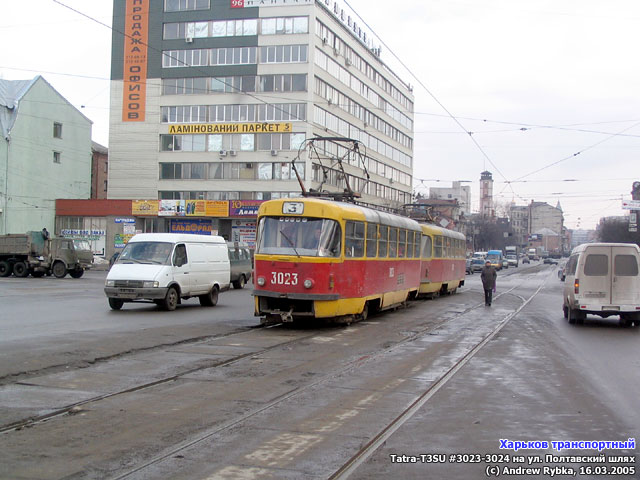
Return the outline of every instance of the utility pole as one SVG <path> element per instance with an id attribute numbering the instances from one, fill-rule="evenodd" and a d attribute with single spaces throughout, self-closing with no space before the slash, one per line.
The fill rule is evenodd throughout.
<path id="1" fill-rule="evenodd" d="M 637 221 L 637 214 L 640 209 L 636 205 L 632 204 L 630 209 L 629 222 L 629 232 L 638 232 Z M 634 181 L 632 185 L 632 192 L 631 190 L 632 198 L 632 202 L 635 203 L 640 201 L 640 181 Z"/>

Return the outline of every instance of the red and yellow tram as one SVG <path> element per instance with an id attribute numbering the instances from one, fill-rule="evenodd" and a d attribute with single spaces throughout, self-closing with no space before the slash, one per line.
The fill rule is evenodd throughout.
<path id="1" fill-rule="evenodd" d="M 315 198 L 274 199 L 263 203 L 258 211 L 257 242 L 254 263 L 254 278 L 255 314 L 268 323 L 308 318 L 323 318 L 346 322 L 366 318 L 369 312 L 393 308 L 418 295 L 424 282 L 429 285 L 423 293 L 428 294 L 438 280 L 445 291 L 452 291 L 464 281 L 464 255 L 462 259 L 462 279 L 443 281 L 459 271 L 451 256 L 458 251 L 452 247 L 452 240 L 465 239 L 461 234 L 445 235 L 445 229 L 430 230 L 411 219 L 351 204 Z M 423 259 L 421 252 L 430 245 L 431 249 Z"/>
<path id="2" fill-rule="evenodd" d="M 465 254 L 466 250 L 466 237 L 461 233 L 436 226 L 422 224 L 421 262 L 419 296 L 427 296 L 434 297 L 441 294 L 454 293 L 459 287 L 464 285 L 466 260 Z"/>

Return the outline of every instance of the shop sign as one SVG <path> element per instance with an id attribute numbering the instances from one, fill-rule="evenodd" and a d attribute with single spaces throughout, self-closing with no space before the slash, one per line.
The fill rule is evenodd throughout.
<path id="1" fill-rule="evenodd" d="M 230 3 L 231 8 L 240 8 L 263 7 L 287 6 L 306 5 L 313 5 L 315 2 L 315 0 L 231 0 Z"/>
<path id="2" fill-rule="evenodd" d="M 117 248 L 124 248 L 124 247 L 133 236 L 133 234 L 116 234 L 114 237 L 114 247 Z"/>
<path id="3" fill-rule="evenodd" d="M 622 205 L 622 209 L 631 210 L 640 210 L 640 200 L 623 200 Z"/>
<path id="4" fill-rule="evenodd" d="M 149 216 L 158 216 L 158 200 L 133 200 L 132 203 L 132 215 Z"/>
<path id="5" fill-rule="evenodd" d="M 237 242 L 243 243 L 247 244 L 250 248 L 255 248 L 256 240 L 256 223 L 254 222 L 243 220 L 235 220 L 232 224 L 232 241 Z"/>
<path id="6" fill-rule="evenodd" d="M 185 200 L 160 200 L 158 207 L 158 216 L 185 216 Z"/>
<path id="7" fill-rule="evenodd" d="M 238 217 L 247 216 L 256 217 L 258 212 L 259 206 L 264 202 L 261 200 L 234 200 L 229 202 L 230 204 L 229 216 L 234 217 Z"/>
<path id="8" fill-rule="evenodd" d="M 170 221 L 170 233 L 191 234 L 197 234 L 212 235 L 212 224 L 211 220 L 203 219 L 178 219 Z"/>
<path id="9" fill-rule="evenodd" d="M 137 221 L 133 218 L 115 218 L 114 221 L 116 223 L 134 223 Z"/>
<path id="10" fill-rule="evenodd" d="M 185 212 L 186 216 L 206 216 L 206 200 L 185 200 Z"/>
<path id="11" fill-rule="evenodd" d="M 229 201 L 206 201 L 206 205 L 205 214 L 206 216 L 217 217 L 229 217 Z"/>
<path id="12" fill-rule="evenodd" d="M 149 0 L 126 0 L 125 6 L 126 10 L 124 30 L 127 34 L 124 42 L 122 118 L 122 122 L 144 122 L 146 110 L 147 51 L 149 24 Z"/>
<path id="13" fill-rule="evenodd" d="M 292 123 L 288 122 L 282 123 L 268 123 L 229 123 L 207 124 L 176 124 L 170 125 L 168 133 L 176 135 L 189 134 L 231 134 L 254 133 L 292 133 Z"/>
<path id="14" fill-rule="evenodd" d="M 97 237 L 106 235 L 106 231 L 98 229 L 94 230 L 85 229 L 64 229 L 60 231 L 61 236 L 68 237 Z"/>

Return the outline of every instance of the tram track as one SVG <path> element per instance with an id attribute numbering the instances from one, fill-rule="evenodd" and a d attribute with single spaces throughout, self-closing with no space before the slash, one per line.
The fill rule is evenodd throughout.
<path id="1" fill-rule="evenodd" d="M 43 422 L 72 413 L 84 405 L 135 392 L 175 381 L 184 376 L 203 370 L 228 366 L 250 357 L 261 355 L 270 351 L 312 338 L 317 332 L 285 342 L 280 343 L 264 349 L 240 355 L 224 361 L 212 363 L 183 371 L 177 374 L 117 391 L 111 392 L 74 402 L 42 415 L 33 416 L 0 426 L 0 434 L 31 427 Z M 130 351 L 122 352 L 106 357 L 97 358 L 88 362 L 82 362 L 82 365 L 75 366 L 76 370 L 88 368 L 87 363 L 91 365 L 103 363 L 135 354 L 159 350 L 184 345 L 195 346 L 212 340 L 229 339 L 235 336 L 245 334 L 247 330 L 233 332 L 223 335 L 209 336 L 195 340 L 190 339 L 174 343 L 157 345 L 152 347 Z M 30 386 L 34 384 L 28 382 L 28 378 L 61 372 L 69 372 L 70 364 L 61 364 L 33 371 L 13 374 L 0 378 L 0 388 L 9 384 Z M 401 341 L 387 347 L 378 353 L 382 354 L 410 342 L 423 335 L 440 327 L 444 324 L 477 308 L 482 304 L 477 304 L 460 311 L 452 318 L 448 318 L 415 332 Z M 259 325 L 251 328 L 276 328 L 282 323 L 266 326 Z M 509 292 L 517 287 L 513 288 L 496 296 L 496 298 Z M 10 378 L 15 381 L 7 382 Z"/>
<path id="2" fill-rule="evenodd" d="M 328 480 L 346 480 L 359 466 L 370 458 L 378 448 L 384 444 L 402 425 L 412 417 L 444 386 L 452 379 L 457 372 L 461 369 L 508 324 L 510 320 L 516 316 L 535 298 L 545 285 L 546 279 L 527 300 L 519 295 L 515 295 L 524 301 L 517 309 L 507 315 L 480 341 L 455 363 L 423 393 L 394 419 L 383 428 L 342 466 L 330 476 Z M 501 295 L 510 294 L 517 286 L 502 293 Z"/>
<path id="3" fill-rule="evenodd" d="M 214 436 L 241 424 L 321 384 L 353 371 L 423 336 L 431 334 L 447 324 L 477 309 L 483 307 L 483 303 L 473 302 L 458 311 L 454 311 L 452 316 L 429 323 L 429 325 L 409 328 L 406 332 L 407 336 L 400 340 L 368 354 L 359 355 L 341 367 L 317 378 L 313 381 L 292 389 L 272 400 L 241 415 L 228 419 L 225 423 L 209 429 L 198 435 L 166 449 L 160 454 L 131 469 L 112 478 L 130 478 L 150 467 Z M 228 359 L 186 370 L 182 372 L 120 390 L 96 396 L 66 405 L 44 415 L 26 418 L 0 428 L 0 433 L 9 434 L 13 431 L 36 426 L 52 420 L 83 411 L 82 406 L 116 397 L 122 396 L 176 381 L 185 376 L 199 371 L 224 367 L 285 347 L 290 347 L 319 335 L 326 335 L 326 331 L 319 332 L 315 329 L 312 333 L 298 337 Z M 513 295 L 512 291 L 522 286 L 523 282 L 496 295 L 496 299 L 503 295 Z M 230 338 L 247 332 L 246 330 L 228 335 L 215 336 L 215 339 Z M 481 294 L 474 289 L 470 289 L 468 293 Z M 192 344 L 205 343 L 206 339 Z M 267 327 L 267 329 L 277 329 L 277 327 Z M 507 323 L 504 319 L 501 323 Z"/>
<path id="4" fill-rule="evenodd" d="M 69 414 L 82 406 L 118 396 L 136 392 L 146 389 L 175 381 L 184 376 L 203 370 L 228 366 L 250 357 L 263 354 L 272 350 L 286 346 L 312 337 L 317 334 L 313 333 L 308 335 L 267 347 L 261 350 L 238 355 L 230 359 L 185 370 L 177 374 L 117 391 L 96 396 L 66 405 L 46 414 L 30 417 L 8 424 L 0 426 L 0 434 L 31 427 L 49 420 Z M 145 350 L 153 350 L 187 344 L 192 345 L 202 344 L 213 339 L 230 338 L 247 332 L 243 331 L 213 337 L 195 342 L 179 342 L 175 344 L 156 346 Z M 109 358 L 101 359 L 102 362 L 125 355 L 127 353 L 120 353 Z M 34 385 L 27 382 L 14 382 L 18 385 Z"/>
<path id="5" fill-rule="evenodd" d="M 477 309 L 484 308 L 484 302 L 469 306 L 452 317 L 439 321 L 417 331 L 400 341 L 369 355 L 361 356 L 347 363 L 343 367 L 302 386 L 298 387 L 243 415 L 230 420 L 193 438 L 172 447 L 153 458 L 131 469 L 112 478 L 112 480 L 121 480 L 129 478 L 135 478 L 135 475 L 165 460 L 178 455 L 182 452 L 234 427 L 238 426 L 275 407 L 322 384 L 344 375 L 388 354 L 416 340 L 437 330 L 443 326 Z M 408 419 L 407 412 L 414 413 L 432 396 L 487 343 L 516 315 L 531 301 L 544 286 L 544 281 L 528 300 L 519 295 L 514 295 L 523 301 L 522 305 L 508 315 L 499 322 L 494 330 L 490 333 L 439 379 L 407 409 L 372 439 L 369 443 L 334 474 L 331 478 L 347 478 L 342 471 L 350 471 L 350 465 L 361 464 L 356 460 L 361 457 L 363 461 L 396 430 Z M 496 298 L 505 295 L 512 295 L 513 290 L 521 287 L 525 281 L 499 294 Z"/>

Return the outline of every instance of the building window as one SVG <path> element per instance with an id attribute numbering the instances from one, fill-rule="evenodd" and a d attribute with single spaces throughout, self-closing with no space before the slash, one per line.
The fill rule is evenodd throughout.
<path id="1" fill-rule="evenodd" d="M 53 162 L 57 164 L 61 164 L 61 152 L 58 152 L 54 151 L 53 154 Z"/>
<path id="2" fill-rule="evenodd" d="M 202 10 L 210 8 L 210 0 L 165 0 L 165 5 L 164 12 L 173 12 L 191 10 Z"/>
<path id="3" fill-rule="evenodd" d="M 53 127 L 53 137 L 56 138 L 62 138 L 62 124 L 57 122 L 54 122 Z"/>

